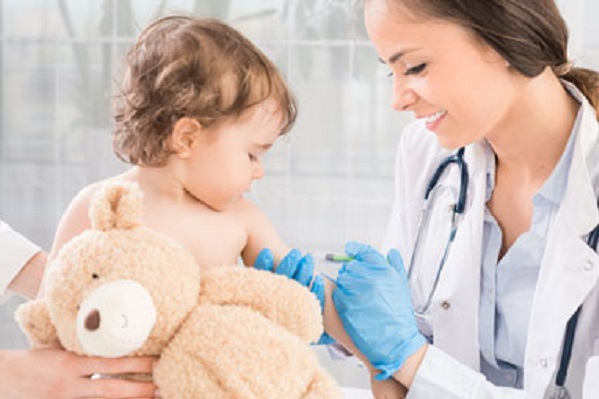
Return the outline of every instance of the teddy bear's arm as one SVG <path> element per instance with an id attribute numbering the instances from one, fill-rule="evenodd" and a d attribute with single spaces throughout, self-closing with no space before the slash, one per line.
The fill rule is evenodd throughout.
<path id="1" fill-rule="evenodd" d="M 223 267 L 204 274 L 201 280 L 202 284 L 200 298 L 200 302 L 221 305 L 233 305 L 249 307 L 295 334 L 307 342 L 312 342 L 317 340 L 323 332 L 323 327 L 320 304 L 314 295 L 306 288 L 285 276 L 275 274 L 265 271 L 240 267 Z"/>
<path id="2" fill-rule="evenodd" d="M 32 346 L 53 344 L 58 341 L 57 332 L 51 320 L 45 303 L 40 300 L 33 300 L 20 305 L 15 312 L 15 317 L 21 328 L 25 332 Z"/>

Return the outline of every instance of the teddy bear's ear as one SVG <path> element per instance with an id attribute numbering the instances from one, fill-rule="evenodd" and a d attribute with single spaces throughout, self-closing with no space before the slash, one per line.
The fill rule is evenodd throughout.
<path id="1" fill-rule="evenodd" d="M 26 335 L 32 346 L 53 344 L 58 341 L 57 333 L 49 315 L 48 310 L 43 301 L 39 300 L 33 300 L 22 304 L 18 307 L 15 313 L 15 317 L 22 330 Z"/>
<path id="2" fill-rule="evenodd" d="M 113 183 L 100 188 L 93 197 L 90 208 L 90 218 L 94 229 L 105 231 L 112 229 L 131 229 L 137 227 L 141 224 L 142 204 L 142 194 L 137 184 L 123 183 Z"/>

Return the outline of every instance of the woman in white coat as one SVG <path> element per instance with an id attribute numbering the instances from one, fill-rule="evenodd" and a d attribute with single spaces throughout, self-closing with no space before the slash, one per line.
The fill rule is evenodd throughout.
<path id="1" fill-rule="evenodd" d="M 388 66 L 393 76 L 393 109 L 411 112 L 419 119 L 402 134 L 397 155 L 396 197 L 385 246 L 399 250 L 411 272 L 409 281 L 396 253 L 387 260 L 366 247 L 350 250 L 356 259 L 341 268 L 333 298 L 343 325 L 357 347 L 386 377 L 392 377 L 408 388 L 409 398 L 536 398 L 567 397 L 591 399 L 599 396 L 599 256 L 586 242 L 590 232 L 599 224 L 597 201 L 599 185 L 599 133 L 597 110 L 599 103 L 599 77 L 595 72 L 571 67 L 567 57 L 567 30 L 553 0 L 445 0 L 365 0 L 366 29 L 382 62 Z M 449 221 L 460 190 L 460 167 L 454 163 L 442 174 L 433 192 L 430 211 L 414 252 L 426 188 L 442 160 L 464 146 L 463 158 L 469 173 L 464 212 L 457 215 L 457 231 L 443 262 L 441 258 L 450 235 Z M 572 339 L 564 339 L 568 322 L 582 304 Z M 566 341 L 573 341 L 571 356 L 563 356 Z M 438 284 L 433 283 L 442 264 Z"/>

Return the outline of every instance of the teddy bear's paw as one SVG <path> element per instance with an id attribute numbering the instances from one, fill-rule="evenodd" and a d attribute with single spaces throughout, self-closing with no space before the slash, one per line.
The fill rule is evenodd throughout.
<path id="1" fill-rule="evenodd" d="M 302 399 L 341 399 L 342 395 L 337 383 L 330 375 L 323 370 L 317 370 L 314 375 L 313 379 L 307 389 L 307 390 Z"/>
<path id="2" fill-rule="evenodd" d="M 162 354 L 154 373 L 154 380 L 159 387 L 163 399 L 190 399 L 194 398 L 213 399 L 303 399 L 309 393 L 314 393 L 310 398 L 335 399 L 335 381 L 324 373 L 312 349 L 296 336 L 257 313 L 246 307 L 232 306 L 199 305 Z"/>
<path id="3" fill-rule="evenodd" d="M 299 337 L 307 343 L 317 341 L 323 331 L 323 325 L 320 304 L 314 295 L 305 287 L 290 279 L 285 276 L 277 275 L 267 271 L 238 267 L 217 268 L 204 274 L 200 297 L 200 303 L 208 303 L 218 305 L 231 305 L 247 307 L 269 319 L 273 322 Z"/>

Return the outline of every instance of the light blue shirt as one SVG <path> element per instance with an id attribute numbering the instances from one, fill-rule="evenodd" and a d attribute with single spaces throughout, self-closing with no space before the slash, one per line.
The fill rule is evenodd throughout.
<path id="1" fill-rule="evenodd" d="M 582 114 L 579 110 L 573 129 L 564 152 L 550 176 L 533 198 L 533 211 L 530 229 L 519 236 L 498 263 L 498 259 L 502 243 L 502 232 L 497 222 L 489 210 L 485 210 L 480 308 L 479 313 L 479 337 L 481 349 L 481 370 L 488 380 L 496 385 L 522 388 L 524 358 L 532 300 L 539 273 L 540 266 L 547 242 L 547 231 L 555 215 L 563 196 L 571 163 L 575 137 Z M 487 144 L 487 183 L 486 200 L 490 200 L 495 184 L 495 156 L 490 146 Z"/>

